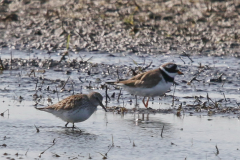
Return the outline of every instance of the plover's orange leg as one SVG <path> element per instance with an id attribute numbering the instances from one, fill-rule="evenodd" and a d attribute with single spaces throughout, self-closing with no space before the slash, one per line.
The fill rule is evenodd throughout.
<path id="1" fill-rule="evenodd" d="M 148 108 L 148 104 L 150 97 L 148 97 L 146 104 L 145 101 L 145 96 L 142 101 L 145 107 Z"/>
<path id="2" fill-rule="evenodd" d="M 145 107 L 148 108 L 148 104 L 150 97 L 148 97 Z"/>
<path id="3" fill-rule="evenodd" d="M 142 101 L 145 107 L 146 107 L 145 100 L 144 102 L 145 98 L 144 96 Z"/>

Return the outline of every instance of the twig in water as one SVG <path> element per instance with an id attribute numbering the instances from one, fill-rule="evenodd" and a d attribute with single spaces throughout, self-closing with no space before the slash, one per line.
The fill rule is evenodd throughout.
<path id="1" fill-rule="evenodd" d="M 237 106 L 240 108 L 240 107 L 236 101 Z"/>
<path id="2" fill-rule="evenodd" d="M 116 72 L 117 72 L 118 82 L 120 80 L 118 68 Z"/>
<path id="3" fill-rule="evenodd" d="M 115 98 L 115 91 L 111 96 L 111 98 Z"/>
<path id="4" fill-rule="evenodd" d="M 5 110 L 4 112 L 0 113 L 1 116 L 4 116 L 4 113 L 7 112 L 8 112 L 8 117 L 9 115 L 9 109 Z"/>
<path id="5" fill-rule="evenodd" d="M 213 104 L 215 104 L 215 103 L 209 96 L 207 92 L 207 97 L 208 103 L 210 99 Z"/>
<path id="6" fill-rule="evenodd" d="M 225 82 L 224 80 L 222 86 L 223 87 L 225 83 Z"/>
<path id="7" fill-rule="evenodd" d="M 87 62 L 93 58 L 93 56 L 90 57 L 90 58 L 85 61 Z"/>
<path id="8" fill-rule="evenodd" d="M 196 79 L 196 76 L 194 77 L 188 82 L 186 83 L 189 85 L 194 81 L 198 81 L 199 82 L 201 80 Z"/>
<path id="9" fill-rule="evenodd" d="M 104 157 L 101 159 L 107 159 L 107 155 L 110 150 L 114 147 L 113 136 L 112 134 L 112 144 L 109 149 L 105 154 L 104 156 L 102 153 L 98 152 L 96 152 L 100 154 Z"/>
<path id="10" fill-rule="evenodd" d="M 35 88 L 36 93 L 37 91 L 38 79 L 37 80 Z"/>
<path id="11" fill-rule="evenodd" d="M 70 77 L 70 75 L 67 80 L 64 84 L 62 88 L 60 89 L 63 90 L 64 89 L 66 84 L 68 81 Z"/>
<path id="12" fill-rule="evenodd" d="M 185 62 L 180 55 L 179 57 L 183 62 L 185 65 Z"/>
<path id="13" fill-rule="evenodd" d="M 102 155 L 104 157 L 101 159 L 107 159 L 107 157 L 101 153 L 100 152 L 96 152 Z"/>
<path id="14" fill-rule="evenodd" d="M 60 63 L 67 58 L 64 56 L 68 55 L 68 51 L 67 51 L 63 53 L 61 58 L 58 63 Z"/>
<path id="15" fill-rule="evenodd" d="M 5 69 L 1 59 L 0 57 L 0 70 L 4 70 Z"/>
<path id="16" fill-rule="evenodd" d="M 137 147 L 136 146 L 134 142 L 133 140 L 133 147 Z"/>
<path id="17" fill-rule="evenodd" d="M 131 141 L 130 137 L 128 137 L 130 142 L 131 144 Z"/>
<path id="18" fill-rule="evenodd" d="M 56 91 L 58 99 L 59 102 L 59 97 L 57 89 L 57 86 L 54 87 L 56 87 Z"/>
<path id="19" fill-rule="evenodd" d="M 107 107 L 108 100 L 108 98 L 110 102 L 110 97 L 109 97 L 107 92 L 108 90 L 107 84 L 106 86 L 105 84 L 105 88 L 106 100 L 106 105 Z"/>
<path id="20" fill-rule="evenodd" d="M 163 139 L 162 133 L 163 135 L 164 126 L 163 124 L 163 127 L 161 131 L 161 136 Z"/>
<path id="21" fill-rule="evenodd" d="M 38 134 L 40 131 L 38 127 L 35 126 L 37 125 L 34 125 L 37 131 Z"/>
<path id="22" fill-rule="evenodd" d="M 113 136 L 112 136 L 112 145 L 110 146 L 109 150 L 105 153 L 105 156 L 103 157 L 103 159 L 107 159 L 107 155 L 109 151 L 114 147 L 114 143 L 113 143 Z M 105 157 L 105 158 L 104 158 Z"/>
<path id="23" fill-rule="evenodd" d="M 175 82 L 174 84 L 173 97 L 172 102 L 172 106 L 174 106 L 174 97 L 176 86 Z"/>
<path id="24" fill-rule="evenodd" d="M 112 136 L 112 146 L 114 146 L 113 135 Z"/>
<path id="25" fill-rule="evenodd" d="M 224 93 L 223 94 L 224 98 L 227 103 L 227 100 Z"/>
<path id="26" fill-rule="evenodd" d="M 74 94 L 74 89 L 73 80 L 71 84 L 72 84 L 73 92 L 73 96 Z"/>
<path id="27" fill-rule="evenodd" d="M 150 65 L 149 63 L 146 67 L 142 68 L 142 72 L 143 71 L 150 67 L 152 63 L 152 62 L 151 60 Z"/>
<path id="28" fill-rule="evenodd" d="M 25 154 L 25 156 L 26 156 L 29 150 L 28 148 Z"/>
<path id="29" fill-rule="evenodd" d="M 204 70 L 205 72 L 205 68 L 201 68 L 203 69 L 199 69 L 198 71 L 199 72 L 193 75 L 194 77 L 195 75 L 195 78 L 200 75 Z M 193 79 L 199 82 L 201 80 Z"/>
<path id="30" fill-rule="evenodd" d="M 29 77 L 30 77 L 32 73 L 33 73 L 33 74 L 35 78 L 35 71 L 36 70 L 32 69 L 29 75 Z"/>
<path id="31" fill-rule="evenodd" d="M 53 141 L 53 144 L 46 149 L 42 152 L 40 153 L 39 158 L 41 158 L 41 155 L 45 153 L 45 151 L 46 151 L 55 145 L 55 138 Z"/>
<path id="32" fill-rule="evenodd" d="M 181 116 L 182 104 L 183 103 L 181 103 L 178 108 L 177 111 L 177 116 Z"/>
<path id="33" fill-rule="evenodd" d="M 189 58 L 191 62 L 195 62 L 190 58 L 190 55 L 188 54 L 184 51 L 183 50 L 184 55 L 182 56 L 185 56 Z"/>
<path id="34" fill-rule="evenodd" d="M 10 62 L 11 66 L 10 64 L 10 68 L 12 71 L 12 61 L 13 63 L 12 58 L 12 50 L 11 53 L 11 57 Z"/>
<path id="35" fill-rule="evenodd" d="M 215 146 L 217 151 L 216 154 L 217 156 L 219 154 L 219 150 L 217 146 L 218 145 Z"/>
<path id="36" fill-rule="evenodd" d="M 117 102 L 119 103 L 119 99 L 121 95 L 121 89 L 120 87 L 120 92 L 118 96 Z"/>

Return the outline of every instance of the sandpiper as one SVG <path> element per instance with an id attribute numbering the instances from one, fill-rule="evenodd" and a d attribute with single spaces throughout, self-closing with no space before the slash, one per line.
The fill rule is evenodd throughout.
<path id="1" fill-rule="evenodd" d="M 67 122 L 65 126 L 66 128 L 68 124 L 69 123 L 73 123 L 73 129 L 74 127 L 74 123 L 79 122 L 81 122 L 87 120 L 93 113 L 96 109 L 98 105 L 102 106 L 103 109 L 107 112 L 107 111 L 103 104 L 102 103 L 103 98 L 101 94 L 97 92 L 91 92 L 93 93 L 85 94 L 79 94 L 70 96 L 55 104 L 42 108 L 35 108 L 39 110 L 48 112 L 60 118 L 64 121 Z"/>
<path id="2" fill-rule="evenodd" d="M 161 65 L 160 68 L 159 68 L 142 73 L 135 76 L 130 79 L 122 81 L 117 82 L 116 84 L 122 86 L 129 92 L 132 94 L 144 97 L 142 101 L 145 107 L 147 108 L 148 106 L 148 102 L 150 97 L 159 96 L 161 96 L 167 92 L 170 88 L 174 81 L 174 77 L 178 74 L 181 75 L 183 74 L 178 68 L 176 64 L 172 63 L 168 63 Z M 148 97 L 146 104 L 145 102 L 145 97 Z"/>

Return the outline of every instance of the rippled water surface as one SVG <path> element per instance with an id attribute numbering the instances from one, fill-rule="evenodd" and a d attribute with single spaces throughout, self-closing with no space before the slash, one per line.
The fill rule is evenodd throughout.
<path id="1" fill-rule="evenodd" d="M 90 159 L 102 159 L 107 152 L 107 159 L 226 159 L 239 159 L 240 152 L 239 139 L 240 131 L 239 112 L 237 110 L 239 101 L 239 71 L 240 65 L 238 59 L 230 57 L 226 58 L 218 57 L 192 57 L 193 63 L 186 57 L 182 57 L 185 63 L 177 56 L 172 55 L 144 56 L 129 55 L 125 56 L 121 54 L 112 55 L 106 54 L 80 53 L 84 60 L 94 56 L 89 62 L 93 63 L 113 65 L 120 69 L 129 66 L 135 66 L 133 59 L 140 65 L 148 64 L 152 61 L 152 65 L 149 69 L 155 68 L 165 62 L 174 61 L 179 64 L 181 70 L 186 74 L 182 77 L 178 76 L 175 80 L 179 83 L 175 90 L 176 101 L 174 106 L 172 106 L 172 99 L 173 91 L 167 93 L 168 96 L 151 100 L 150 107 L 154 109 L 176 109 L 180 103 L 187 104 L 196 104 L 195 100 L 188 97 L 201 96 L 206 100 L 207 92 L 213 101 L 219 101 L 219 108 L 234 108 L 236 111 L 227 113 L 219 113 L 209 116 L 207 111 L 188 113 L 190 111 L 182 112 L 181 116 L 177 116 L 174 111 L 168 114 L 159 113 L 146 115 L 148 114 L 128 113 L 123 115 L 109 112 L 105 113 L 100 107 L 87 121 L 76 124 L 77 128 L 73 130 L 70 128 L 64 128 L 65 122 L 48 113 L 42 112 L 34 108 L 35 102 L 32 97 L 36 93 L 43 97 L 39 103 L 40 106 L 47 106 L 47 98 L 51 98 L 54 103 L 61 99 L 73 94 L 73 90 L 53 94 L 52 90 L 57 88 L 60 92 L 59 82 L 54 83 L 56 79 L 66 81 L 69 76 L 74 85 L 74 89 L 75 93 L 87 93 L 93 91 L 97 91 L 105 96 L 105 90 L 98 87 L 105 81 L 115 81 L 117 78 L 112 75 L 104 76 L 97 74 L 88 74 L 84 71 L 70 70 L 73 72 L 69 75 L 65 73 L 66 68 L 62 68 L 64 71 L 56 71 L 56 68 L 52 69 L 40 68 L 47 70 L 44 74 L 37 72 L 35 77 L 29 74 L 34 67 L 23 67 L 18 69 L 3 71 L 0 75 L 0 113 L 5 113 L 0 118 L 0 159 Z M 116 97 L 111 99 L 107 106 L 124 106 L 128 109 L 134 108 L 134 96 L 130 95 L 123 90 L 123 94 L 118 102 Z M 18 51 L 13 51 L 13 58 L 21 58 L 25 59 L 38 58 L 44 59 L 49 58 L 58 60 L 62 57 L 54 53 L 51 55 L 37 51 L 33 54 L 23 52 L 19 55 Z M 197 78 L 202 81 L 198 82 L 194 81 L 190 86 L 186 84 L 193 76 L 199 63 L 213 67 L 213 68 Z M 224 72 L 223 80 L 227 80 L 223 83 L 208 83 L 210 79 L 215 77 Z M 115 91 L 116 95 L 120 92 L 109 85 L 108 95 L 112 95 Z M 2 51 L 1 58 L 3 60 L 10 57 L 9 51 Z M 66 89 L 72 89 L 72 83 L 66 84 Z M 42 90 L 36 91 L 36 82 L 40 86 Z M 79 54 L 72 54 L 71 58 L 79 58 Z M 138 102 L 140 108 L 144 108 L 139 97 Z M 42 85 L 39 77 L 46 78 Z M 100 84 L 96 82 L 97 77 L 103 81 Z M 89 86 L 90 80 L 93 87 L 90 89 L 85 86 Z M 98 72 L 103 72 L 102 68 L 98 67 Z M 41 131 L 37 133 L 35 126 Z M 45 90 L 50 85 L 50 91 Z M 8 109 L 9 113 L 3 112 Z M 83 82 L 79 81 L 80 76 Z M 223 92 L 226 98 L 226 103 L 223 94 Z M 40 153 L 44 151 L 39 158 Z M 133 103 L 129 103 L 131 99 Z"/>
<path id="2" fill-rule="evenodd" d="M 1 160 L 9 157 L 19 159 L 17 158 L 29 159 L 38 158 L 39 154 L 50 146 L 55 138 L 55 145 L 44 153 L 40 159 L 48 159 L 54 157 L 56 154 L 60 156 L 58 159 L 76 158 L 81 159 L 88 159 L 89 155 L 94 159 L 101 159 L 103 154 L 107 153 L 108 159 L 159 159 L 160 156 L 163 159 L 221 159 L 239 159 L 239 143 L 240 123 L 237 118 L 198 116 L 185 116 L 180 118 L 172 114 L 163 114 L 149 115 L 148 119 L 145 117 L 144 121 L 136 121 L 137 118 L 142 119 L 142 115 L 128 114 L 123 116 L 111 113 L 105 113 L 100 109 L 95 112 L 89 120 L 77 124 L 77 129 L 73 130 L 70 128 L 64 128 L 64 122 L 57 118 L 45 112 L 41 112 L 26 104 L 18 106 L 16 102 L 10 100 L 0 107 L 2 110 L 9 109 L 10 113 L 9 117 L 6 115 L 1 118 L 0 134 L 1 140 L 0 144 L 5 144 L 8 146 L 0 148 Z M 40 132 L 36 133 L 35 125 L 39 127 Z M 217 151 L 215 147 L 217 145 L 220 154 L 216 155 Z M 164 129 L 161 138 L 161 132 L 164 125 Z M 114 146 L 110 148 L 113 142 Z M 2 155 L 6 153 L 9 155 Z M 18 156 L 15 155 L 18 152 Z"/>

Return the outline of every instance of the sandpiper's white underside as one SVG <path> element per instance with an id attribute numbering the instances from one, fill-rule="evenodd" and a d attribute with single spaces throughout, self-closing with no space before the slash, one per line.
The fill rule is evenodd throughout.
<path id="1" fill-rule="evenodd" d="M 45 110 L 50 113 L 51 113 L 56 116 L 60 118 L 64 121 L 73 123 L 85 121 L 86 120 L 93 114 L 97 107 L 86 107 L 78 109 L 64 110 L 63 109 L 57 110 Z"/>

